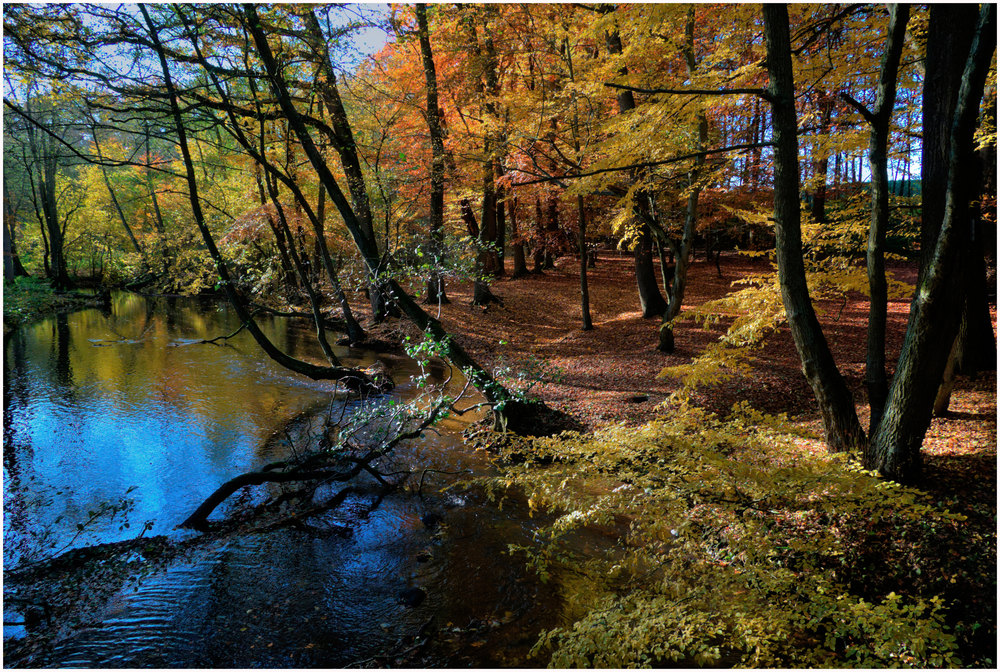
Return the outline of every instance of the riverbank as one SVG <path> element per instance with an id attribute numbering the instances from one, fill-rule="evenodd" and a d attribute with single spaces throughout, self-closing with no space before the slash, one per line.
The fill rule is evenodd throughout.
<path id="1" fill-rule="evenodd" d="M 504 301 L 484 309 L 471 306 L 472 285 L 452 283 L 447 288 L 451 303 L 440 307 L 444 327 L 489 370 L 508 367 L 515 371 L 541 371 L 541 378 L 531 391 L 552 407 L 571 415 L 590 429 L 620 422 L 632 427 L 656 418 L 663 412 L 657 406 L 681 386 L 676 379 L 657 376 L 664 368 L 686 364 L 724 333 L 725 323 L 706 330 L 687 320 L 676 327 L 676 351 L 669 355 L 656 350 L 659 319 L 642 319 L 638 305 L 631 257 L 603 252 L 595 268 L 589 270 L 593 331 L 580 331 L 578 266 L 575 258 L 560 258 L 555 269 L 518 279 L 507 277 L 492 281 L 491 290 Z M 974 485 L 976 501 L 996 503 L 996 378 L 990 371 L 973 378 L 959 377 L 948 413 L 934 419 L 923 444 L 928 484 L 963 484 L 969 471 L 980 474 Z M 745 402 L 761 413 L 783 414 L 814 435 L 815 450 L 822 451 L 820 418 L 786 324 L 766 339 L 749 362 L 749 369 L 715 385 L 697 388 L 691 400 L 708 410 L 725 416 L 736 403 Z M 854 397 L 861 424 L 867 428 L 869 416 L 864 378 L 868 300 L 853 292 L 844 302 L 818 301 L 819 317 L 835 359 Z M 691 265 L 684 309 L 725 296 L 739 278 L 771 270 L 767 260 L 725 253 L 717 265 L 699 258 Z M 891 376 L 905 336 L 910 301 L 900 298 L 889 302 L 886 336 L 886 356 Z M 916 266 L 898 263 L 889 268 L 897 279 L 913 284 L 916 280 Z M 404 333 L 409 325 L 389 321 L 387 330 Z M 996 334 L 996 306 L 990 310 Z"/>
<path id="2" fill-rule="evenodd" d="M 106 294 L 99 292 L 95 294 L 84 294 L 77 291 L 54 291 L 47 281 L 34 278 L 23 277 L 11 282 L 5 281 L 3 285 L 3 323 L 5 335 L 17 328 L 54 314 L 71 312 L 91 307 L 100 307 L 107 304 L 108 298 Z"/>
<path id="3" fill-rule="evenodd" d="M 685 566 L 676 568 L 698 593 L 705 586 L 740 586 L 741 571 L 701 577 L 697 572 L 730 572 L 737 542 L 786 554 L 799 564 L 818 535 L 826 535 L 836 554 L 820 553 L 816 561 L 837 556 L 865 569 L 857 595 L 901 594 L 909 598 L 945 594 L 958 611 L 979 614 L 979 638 L 995 630 L 995 614 L 989 617 L 992 551 L 995 565 L 996 422 L 994 377 L 960 381 L 950 415 L 936 420 L 925 444 L 927 481 L 916 496 L 934 505 L 935 519 L 906 504 L 904 491 L 890 501 L 869 488 L 866 499 L 837 501 L 823 489 L 845 475 L 826 463 L 817 419 L 786 328 L 768 338 L 750 372 L 696 394 L 698 404 L 725 415 L 734 401 L 748 401 L 756 410 L 789 415 L 796 440 L 759 451 L 761 422 L 732 429 L 696 412 L 681 434 L 668 424 L 642 426 L 664 415 L 673 423 L 684 414 L 660 405 L 678 384 L 655 376 L 664 365 L 684 363 L 720 333 L 684 325 L 677 329 L 678 352 L 668 356 L 654 350 L 656 321 L 643 320 L 634 306 L 630 258 L 601 258 L 591 277 L 595 331 L 580 332 L 576 321 L 578 281 L 571 258 L 544 275 L 492 283 L 504 305 L 472 309 L 470 286 L 448 286 L 453 303 L 440 308 L 445 325 L 485 366 L 535 370 L 540 380 L 531 393 L 588 423 L 585 440 L 556 438 L 527 449 L 540 451 L 531 462 L 553 466 L 505 475 L 517 488 L 499 511 L 480 494 L 452 491 L 435 502 L 411 492 L 387 500 L 369 516 L 364 498 L 352 503 L 347 518 L 319 519 L 278 531 L 235 530 L 227 554 L 239 548 L 238 583 L 204 584 L 193 575 L 176 580 L 213 605 L 213 641 L 230 643 L 218 660 L 220 666 L 308 666 L 546 665 L 546 650 L 528 654 L 539 633 L 586 616 L 586 601 L 608 586 L 599 577 L 581 579 L 591 567 L 572 566 L 572 581 L 538 584 L 523 554 L 508 555 L 511 543 L 532 552 L 543 548 L 545 517 L 534 507 L 570 483 L 557 507 L 579 500 L 578 511 L 592 510 L 589 498 L 646 478 L 646 493 L 633 498 L 626 487 L 613 490 L 630 505 L 608 510 L 615 524 L 597 522 L 583 530 L 586 562 L 610 559 L 613 570 L 619 553 L 632 553 L 644 563 L 659 564 L 678 555 L 659 555 L 677 536 L 656 511 L 677 510 L 670 490 L 658 494 L 663 474 L 683 475 L 676 487 L 699 486 L 700 514 L 717 503 L 718 513 L 701 521 L 703 534 L 692 537 Z M 186 357 L 169 368 L 132 373 L 128 394 L 140 379 L 187 381 L 171 392 L 204 403 L 237 391 L 220 417 L 233 417 L 263 395 L 244 381 L 201 390 L 192 379 L 195 371 L 223 381 L 235 368 L 232 362 L 188 361 L 188 356 L 225 356 L 231 348 L 183 347 L 191 338 L 233 332 L 234 322 L 202 323 L 216 311 L 192 304 L 166 321 L 134 297 L 115 310 L 117 340 L 70 323 L 52 333 L 61 340 L 37 351 L 61 353 L 66 365 L 52 374 L 57 383 L 100 355 L 119 362 L 119 347 L 133 351 L 159 333 L 172 357 Z M 866 302 L 856 299 L 828 307 L 824 325 L 859 403 L 864 401 L 860 375 Z M 690 294 L 693 303 L 722 296 L 732 279 L 765 268 L 744 259 L 723 257 L 720 279 L 713 264 L 695 263 Z M 304 566 L 300 553 L 316 564 L 317 573 L 301 577 L 304 593 L 263 629 L 244 621 L 246 611 L 287 592 L 288 568 Z M 634 468 L 657 463 L 663 455 L 641 451 L 673 449 L 705 434 L 712 440 L 729 431 L 723 451 L 698 445 L 668 472 Z M 335 643 L 343 634 L 332 622 L 354 614 L 360 629 L 382 643 L 346 659 Z M 434 468 L 466 473 L 465 456 L 479 453 L 458 441 L 436 452 Z M 309 325 L 280 321 L 281 347 L 305 357 Z M 746 491 L 763 493 L 768 505 L 748 517 L 722 500 Z M 890 312 L 890 358 L 899 353 L 907 304 L 896 302 Z M 397 341 L 414 331 L 407 321 L 391 320 L 369 331 L 373 337 Z M 775 482 L 771 475 L 806 464 L 835 480 L 801 479 L 801 489 L 791 473 Z M 358 606 L 320 627 L 313 610 L 343 609 L 345 596 L 359 598 Z M 193 633 L 201 632 L 204 616 L 169 602 Z M 126 624 L 114 603 L 94 610 L 96 622 Z M 221 577 L 214 554 L 203 553 L 192 566 L 208 575 Z M 825 587 L 843 584 L 836 576 L 804 573 L 783 591 L 819 577 Z M 155 581 L 128 608 L 149 602 L 163 607 Z M 419 587 L 425 597 L 419 608 L 400 604 L 398 597 Z M 299 386 L 290 380 L 272 395 L 283 406 Z M 88 642 L 118 640 L 95 626 L 81 636 Z M 650 527 L 626 539 L 624 521 L 644 522 Z M 874 529 L 869 514 L 873 504 L 890 509 Z M 402 460 L 426 459 L 427 447 L 414 445 Z M 246 434 L 245 419 L 219 435 Z M 277 514 L 297 520 L 299 509 L 283 505 Z M 271 417 L 278 406 L 253 410 L 253 418 Z M 234 624 L 250 627 L 251 634 L 228 636 Z M 969 517 L 963 525 L 940 513 L 947 510 Z M 262 591 L 257 578 L 263 571 L 275 584 Z M 727 538 L 737 526 L 749 524 L 742 539 Z M 851 483 L 871 488 L 874 479 L 858 476 Z M 983 661 L 982 644 L 965 663 Z M 154 450 L 156 456 L 180 453 L 177 447 Z M 642 591 L 657 584 L 645 579 L 632 587 Z M 156 657 L 127 659 L 151 667 Z M 152 650 L 158 641 L 144 634 L 143 645 Z M 385 610 L 376 616 L 363 611 L 374 604 Z M 259 385 L 256 364 L 246 374 Z M 252 440 L 237 455 L 257 451 Z M 177 623 L 166 622 L 162 631 L 174 633 Z M 286 426 L 266 433 L 281 439 Z M 621 423 L 628 431 L 602 429 Z M 718 469 L 720 455 L 731 468 Z"/>
<path id="4" fill-rule="evenodd" d="M 662 442 L 678 410 L 660 405 L 681 386 L 676 379 L 656 377 L 666 367 L 687 364 L 722 334 L 726 323 L 707 330 L 685 321 L 676 327 L 677 351 L 669 355 L 656 351 L 658 321 L 641 319 L 630 258 L 611 254 L 589 271 L 593 331 L 580 331 L 578 268 L 574 259 L 561 259 L 555 270 L 519 279 L 503 278 L 492 282 L 491 289 L 504 303 L 483 309 L 471 306 L 471 286 L 449 284 L 451 303 L 440 308 L 442 323 L 486 367 L 541 371 L 541 379 L 531 391 L 552 407 L 570 413 L 588 426 L 584 448 L 571 442 L 548 447 L 562 464 L 572 464 L 575 450 L 581 452 L 579 464 L 548 481 L 538 474 L 523 474 L 523 489 L 540 493 L 561 492 L 560 477 L 578 482 L 573 493 L 584 492 L 587 476 L 622 472 L 626 484 L 647 474 L 631 475 L 631 464 L 657 462 L 629 443 L 632 431 Z M 815 522 L 793 524 L 816 535 L 836 533 L 837 554 L 856 568 L 853 592 L 844 599 L 883 599 L 942 600 L 949 610 L 946 619 L 959 639 L 959 659 L 970 665 L 989 664 L 995 657 L 996 441 L 996 376 L 987 371 L 973 378 L 959 377 L 947 413 L 933 419 L 922 448 L 923 480 L 895 503 L 891 518 L 876 516 L 871 510 L 891 500 L 876 496 L 864 501 L 840 502 L 817 491 L 816 498 L 793 505 L 785 515 L 778 504 L 769 505 L 777 530 L 804 515 Z M 820 419 L 786 325 L 767 337 L 749 363 L 749 369 L 717 384 L 695 390 L 691 401 L 713 415 L 711 434 L 717 432 L 735 404 L 744 402 L 757 412 L 788 417 L 795 437 L 787 449 L 749 450 L 751 432 L 723 443 L 734 475 L 753 468 L 776 474 L 794 465 L 822 465 L 827 458 Z M 820 319 L 836 360 L 854 396 L 863 427 L 869 423 L 864 377 L 868 300 L 860 294 L 851 294 L 842 301 L 819 302 Z M 770 270 L 766 261 L 727 254 L 718 266 L 698 259 L 691 268 L 685 309 L 726 295 L 735 279 Z M 902 298 L 889 303 L 886 359 L 895 365 L 905 334 L 910 302 Z M 748 530 L 754 548 L 768 548 L 779 555 L 806 542 L 770 539 L 770 527 Z M 748 487 L 781 501 L 784 484 L 735 483 L 735 493 Z M 637 508 L 611 509 L 616 516 L 641 521 L 644 508 L 661 509 L 648 498 Z M 594 503 L 567 493 L 555 508 L 588 510 Z M 728 513 L 720 516 L 707 540 L 734 530 Z M 899 280 L 915 283 L 916 267 L 898 264 L 892 269 Z M 658 547 L 658 531 L 630 542 L 641 549 Z M 692 468 L 680 462 L 650 481 L 650 488 L 677 470 Z M 570 649 L 588 635 L 575 629 L 573 635 L 560 635 Z M 854 478 L 836 469 L 823 478 L 833 489 L 838 479 Z M 719 491 L 725 490 L 726 471 L 711 476 Z M 885 487 L 867 476 L 856 483 L 861 488 Z M 609 443 L 587 438 L 605 433 L 616 438 Z M 901 660 L 922 660 L 907 651 Z M 844 660 L 832 657 L 825 664 L 839 665 Z M 990 311 L 996 334 L 996 306 Z M 716 539 L 724 548 L 734 540 Z M 884 625 L 888 615 L 874 616 Z"/>

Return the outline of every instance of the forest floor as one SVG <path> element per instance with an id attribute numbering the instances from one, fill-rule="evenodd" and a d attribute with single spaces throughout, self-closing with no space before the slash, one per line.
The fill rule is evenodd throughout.
<path id="1" fill-rule="evenodd" d="M 605 250 L 588 274 L 593 330 L 581 331 L 578 261 L 570 257 L 559 260 L 555 269 L 518 279 L 504 277 L 491 282 L 491 289 L 504 303 L 484 307 L 471 306 L 471 284 L 448 284 L 449 305 L 427 307 L 485 368 L 541 372 L 540 381 L 530 391 L 552 407 L 568 413 L 592 431 L 610 424 L 638 425 L 668 414 L 663 402 L 681 386 L 677 380 L 657 375 L 666 367 L 688 363 L 724 332 L 725 323 L 704 330 L 688 320 L 675 327 L 676 351 L 668 355 L 656 350 L 659 319 L 643 319 L 638 303 L 632 257 Z M 958 378 L 947 414 L 933 419 L 922 446 L 923 478 L 916 486 L 936 506 L 968 517 L 956 533 L 962 544 L 934 533 L 919 543 L 897 530 L 883 530 L 888 536 L 863 543 L 861 567 L 901 566 L 897 590 L 920 593 L 921 572 L 944 578 L 946 598 L 957 606 L 950 619 L 967 617 L 987 626 L 981 633 L 961 636 L 962 659 L 991 665 L 995 657 L 995 556 L 997 493 L 997 424 L 996 373 Z M 756 410 L 771 414 L 786 414 L 806 438 L 796 439 L 797 447 L 817 456 L 826 452 L 819 413 L 786 325 L 767 337 L 752 359 L 750 370 L 693 393 L 693 402 L 725 418 L 735 403 L 747 401 Z M 869 417 L 864 377 L 869 302 L 866 296 L 854 293 L 842 301 L 822 301 L 817 305 L 820 321 L 836 361 L 853 394 L 862 426 L 867 428 Z M 717 265 L 700 257 L 691 265 L 685 310 L 733 291 L 733 281 L 770 270 L 767 260 L 726 253 Z M 889 302 L 886 353 L 891 376 L 902 347 L 909 313 L 908 299 Z M 917 273 L 915 264 L 898 263 L 889 266 L 895 278 L 914 285 Z M 996 305 L 990 309 L 996 335 Z M 392 321 L 399 330 L 409 329 L 399 321 Z"/>
<path id="2" fill-rule="evenodd" d="M 439 307 L 443 324 L 485 368 L 510 367 L 514 370 L 534 370 L 543 362 L 543 379 L 530 391 L 552 407 L 567 412 L 590 429 L 612 423 L 639 424 L 660 415 L 659 404 L 680 387 L 676 379 L 656 377 L 663 368 L 687 363 L 724 332 L 724 325 L 705 330 L 689 321 L 676 326 L 676 351 L 668 355 L 656 350 L 659 319 L 643 319 L 638 303 L 632 257 L 605 250 L 588 273 L 593 330 L 581 331 L 578 261 L 572 257 L 559 258 L 554 269 L 514 280 L 508 275 L 492 282 L 491 289 L 504 302 L 483 308 L 471 306 L 472 284 L 451 283 L 446 287 L 451 303 Z M 991 372 L 958 380 L 947 415 L 934 419 L 923 444 L 924 487 L 950 497 L 962 492 L 966 507 L 995 521 L 997 421 L 996 376 Z M 750 371 L 696 392 L 693 401 L 724 416 L 735 403 L 745 400 L 760 412 L 782 413 L 815 433 L 815 450 L 823 451 L 821 424 L 814 398 L 805 378 L 787 325 L 768 337 L 752 361 Z M 862 425 L 867 428 L 869 416 L 864 378 L 868 299 L 859 293 L 840 301 L 819 302 L 820 320 L 837 363 L 853 393 Z M 733 291 L 733 282 L 750 274 L 768 272 L 768 261 L 731 253 L 721 255 L 719 268 L 700 257 L 691 265 L 684 310 Z M 909 311 L 909 300 L 891 300 L 888 309 L 886 355 L 891 377 L 903 343 Z M 897 279 L 915 284 L 916 264 L 896 263 L 888 268 Z M 996 305 L 990 307 L 996 333 Z M 438 306 L 428 306 L 429 312 L 437 314 Z"/>

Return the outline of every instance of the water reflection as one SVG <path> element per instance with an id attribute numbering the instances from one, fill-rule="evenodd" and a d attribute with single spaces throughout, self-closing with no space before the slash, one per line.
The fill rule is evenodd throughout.
<path id="1" fill-rule="evenodd" d="M 113 297 L 110 314 L 93 309 L 40 321 L 4 337 L 4 498 L 7 515 L 5 561 L 15 563 L 26 525 L 53 528 L 53 542 L 66 543 L 102 502 L 113 501 L 135 485 L 136 506 L 129 529 L 119 529 L 121 520 L 94 525 L 93 533 L 103 542 L 134 536 L 133 526 L 154 519 L 153 534 L 169 531 L 218 484 L 269 459 L 265 446 L 270 435 L 296 414 L 327 403 L 334 385 L 298 377 L 262 358 L 256 345 L 245 333 L 218 346 L 189 344 L 235 331 L 240 322 L 226 307 L 183 298 L 148 299 L 123 292 Z M 320 362 L 320 353 L 309 351 L 306 339 L 290 340 L 297 328 L 264 319 L 261 326 L 282 347 L 297 357 Z"/>
<path id="2" fill-rule="evenodd" d="M 118 293 L 108 314 L 89 310 L 40 322 L 4 337 L 4 554 L 8 568 L 20 560 L 19 546 L 62 547 L 99 503 L 119 498 L 131 485 L 137 487 L 130 529 L 119 529 L 120 521 L 104 521 L 75 545 L 135 537 L 137 524 L 155 518 L 152 533 L 168 532 L 223 481 L 285 455 L 288 449 L 279 438 L 308 432 L 317 415 L 340 414 L 334 383 L 310 381 L 271 364 L 246 332 L 220 345 L 194 345 L 195 341 L 234 332 L 240 323 L 227 307 L 210 302 L 173 297 L 152 299 Z M 100 611 L 29 664 L 42 667 L 330 667 L 350 665 L 392 647 L 434 617 L 439 626 L 484 620 L 497 613 L 526 614 L 554 601 L 540 586 L 524 580 L 522 564 L 505 553 L 509 543 L 528 544 L 532 531 L 526 508 L 509 503 L 502 510 L 434 492 L 447 480 L 437 472 L 427 474 L 426 500 L 401 493 L 389 495 L 371 512 L 371 496 L 358 495 L 310 523 L 349 527 L 353 536 L 286 530 L 214 542 L 116 594 Z M 401 447 L 394 459 L 399 470 L 429 468 L 455 473 L 489 468 L 482 456 L 462 447 L 460 421 L 442 422 L 440 433 Z M 307 323 L 262 319 L 261 325 L 278 346 L 295 357 L 322 363 Z M 419 369 L 406 358 L 382 356 L 394 369 L 396 398 L 411 399 L 417 390 L 407 377 Z M 445 515 L 449 547 L 420 521 L 430 506 Z M 427 590 L 427 600 L 412 610 L 398 602 L 399 592 L 415 585 Z M 346 363 L 369 365 L 373 354 L 338 347 L 337 353 Z M 513 631 L 507 643 L 524 648 L 533 640 Z M 476 650 L 482 660 L 495 661 L 486 647 Z M 544 622 L 532 619 L 527 626 L 535 632 Z M 458 393 L 463 381 L 455 379 L 449 393 Z"/>

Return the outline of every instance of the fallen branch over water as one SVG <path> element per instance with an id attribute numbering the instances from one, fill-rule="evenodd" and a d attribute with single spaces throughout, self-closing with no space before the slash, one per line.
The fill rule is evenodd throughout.
<path id="1" fill-rule="evenodd" d="M 287 460 L 271 463 L 258 470 L 239 475 L 222 484 L 178 527 L 205 532 L 209 529 L 208 517 L 228 498 L 244 487 L 273 483 L 308 482 L 329 483 L 350 481 L 364 472 L 373 477 L 386 492 L 394 489 L 413 473 L 407 470 L 399 481 L 387 481 L 389 474 L 381 472 L 374 462 L 389 454 L 402 442 L 419 437 L 434 424 L 444 411 L 453 408 L 454 401 L 441 394 L 419 421 L 408 430 L 406 421 L 414 419 L 405 417 L 400 421 L 396 414 L 407 412 L 402 409 L 389 416 L 387 427 L 394 428 L 390 435 L 371 447 L 361 448 L 352 441 L 353 437 L 369 424 L 366 418 L 340 430 L 336 448 L 326 451 L 313 453 L 300 460 Z M 342 501 L 349 493 L 349 488 L 338 494 Z"/>

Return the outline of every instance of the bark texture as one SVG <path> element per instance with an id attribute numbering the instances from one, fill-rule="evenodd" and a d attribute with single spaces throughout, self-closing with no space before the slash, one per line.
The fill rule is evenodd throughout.
<path id="1" fill-rule="evenodd" d="M 940 216 L 940 221 L 924 221 L 924 233 L 936 232 L 932 249 L 926 250 L 901 355 L 883 418 L 868 455 L 867 466 L 894 480 L 912 482 L 919 479 L 921 470 L 920 448 L 930 421 L 935 398 L 959 324 L 972 226 L 970 203 L 974 195 L 975 183 L 968 174 L 974 160 L 973 136 L 985 82 L 996 41 L 996 6 L 987 3 L 980 9 L 978 21 L 970 26 L 965 17 L 968 8 L 952 5 L 932 6 L 929 40 L 924 100 L 933 105 L 940 102 L 934 83 L 943 81 L 935 70 L 941 64 L 934 52 L 942 50 L 949 59 L 964 45 L 969 45 L 953 115 L 940 118 L 933 115 L 926 117 L 925 142 L 931 141 L 938 146 L 934 129 L 948 128 L 946 176 L 942 207 L 924 208 L 924 217 Z M 930 154 L 931 161 L 923 165 L 924 170 L 939 176 L 941 168 Z M 931 192 L 925 191 L 925 201 L 932 201 Z"/>
<path id="2" fill-rule="evenodd" d="M 852 396 L 837 368 L 815 313 L 808 291 L 802 250 L 799 193 L 799 171 L 797 129 L 787 7 L 783 5 L 765 5 L 763 9 L 764 25 L 775 150 L 774 202 L 776 249 L 781 293 L 786 315 L 805 375 L 816 398 L 830 451 L 842 451 L 861 447 L 866 438 L 858 420 Z"/>

